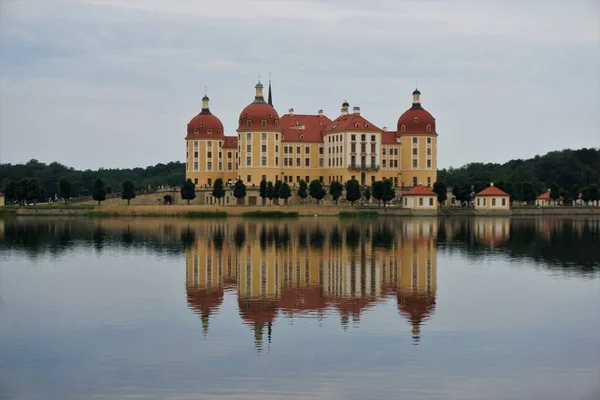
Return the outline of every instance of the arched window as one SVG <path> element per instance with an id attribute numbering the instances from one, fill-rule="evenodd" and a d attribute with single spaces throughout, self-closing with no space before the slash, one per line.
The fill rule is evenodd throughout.
<path id="1" fill-rule="evenodd" d="M 272 118 L 273 117 L 272 113 L 269 113 L 268 116 L 268 118 Z"/>
<path id="2" fill-rule="evenodd" d="M 205 123 L 203 121 L 200 125 L 200 127 L 205 127 Z"/>
<path id="3" fill-rule="evenodd" d="M 207 133 L 210 134 L 212 134 L 212 129 L 207 129 Z"/>
<path id="4" fill-rule="evenodd" d="M 431 131 L 431 126 L 429 123 L 426 128 L 427 131 Z"/>
<path id="5" fill-rule="evenodd" d="M 275 120 L 274 123 L 275 126 L 278 126 L 279 122 L 278 120 Z"/>
<path id="6" fill-rule="evenodd" d="M 249 118 L 247 121 L 247 126 L 251 126 L 252 124 L 252 122 Z"/>
<path id="7" fill-rule="evenodd" d="M 375 168 L 376 164 L 376 157 L 372 156 L 371 159 L 371 167 L 374 168 Z"/>
<path id="8" fill-rule="evenodd" d="M 359 123 L 355 123 L 355 127 L 358 128 L 359 128 Z"/>
<path id="9" fill-rule="evenodd" d="M 221 129 L 218 129 L 218 135 L 221 135 L 222 132 Z"/>
<path id="10" fill-rule="evenodd" d="M 303 140 L 304 139 L 304 135 L 300 135 L 300 140 Z"/>
<path id="11" fill-rule="evenodd" d="M 247 114 L 245 113 L 243 113 L 242 118 L 246 118 L 247 116 Z"/>
<path id="12" fill-rule="evenodd" d="M 267 121 L 265 120 L 261 120 L 261 126 L 266 126 L 267 125 Z"/>
<path id="13" fill-rule="evenodd" d="M 401 125 L 401 131 L 405 131 L 406 130 L 406 126 L 405 125 Z"/>
<path id="14" fill-rule="evenodd" d="M 352 155 L 354 156 L 351 156 L 351 166 L 354 167 L 355 167 L 356 163 L 356 156 Z"/>
<path id="15" fill-rule="evenodd" d="M 199 129 L 197 128 L 195 128 L 194 132 L 195 134 L 199 134 Z"/>
<path id="16" fill-rule="evenodd" d="M 418 123 L 419 122 L 418 117 L 415 116 L 413 120 L 415 122 L 413 123 Z"/>

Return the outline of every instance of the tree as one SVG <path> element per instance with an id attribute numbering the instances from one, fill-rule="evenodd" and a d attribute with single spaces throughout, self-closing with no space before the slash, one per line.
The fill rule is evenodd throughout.
<path id="1" fill-rule="evenodd" d="M 276 201 L 276 204 L 278 204 L 279 194 L 281 189 L 282 183 L 282 181 L 281 180 L 277 180 L 274 185 L 273 188 L 273 197 Z"/>
<path id="2" fill-rule="evenodd" d="M 26 203 L 28 198 L 29 184 L 29 179 L 23 179 L 18 182 L 17 187 L 17 199 L 19 203 L 24 204 Z"/>
<path id="3" fill-rule="evenodd" d="M 583 199 L 585 202 L 592 201 L 596 201 L 600 200 L 600 189 L 598 185 L 596 184 L 592 184 L 585 187 L 582 191 L 582 195 Z"/>
<path id="4" fill-rule="evenodd" d="M 354 202 L 360 199 L 361 195 L 359 182 L 355 179 L 351 179 L 346 182 L 345 188 L 346 192 L 346 200 L 351 202 L 351 205 L 354 205 Z M 366 196 L 366 191 L 365 194 Z"/>
<path id="5" fill-rule="evenodd" d="M 26 188 L 26 200 L 28 203 L 31 202 L 35 204 L 42 196 L 42 189 L 39 185 L 36 179 L 32 179 L 28 181 L 28 184 Z"/>
<path id="6" fill-rule="evenodd" d="M 291 189 L 287 182 L 283 182 L 281 185 L 279 192 L 279 196 L 278 197 L 284 200 L 286 206 L 288 204 L 288 200 L 291 196 Z"/>
<path id="7" fill-rule="evenodd" d="M 372 185 L 372 194 L 373 198 L 377 200 L 379 205 L 381 204 L 381 200 L 383 199 L 383 182 L 381 181 L 374 181 Z"/>
<path id="8" fill-rule="evenodd" d="M 71 197 L 72 195 L 72 187 L 71 182 L 64 178 L 59 181 L 59 191 L 58 196 L 63 199 L 66 204 Z"/>
<path id="9" fill-rule="evenodd" d="M 182 199 L 187 200 L 187 204 L 189 205 L 191 200 L 195 199 L 196 195 L 195 184 L 190 180 L 192 179 L 187 179 L 184 183 L 181 188 L 181 195 Z"/>
<path id="10" fill-rule="evenodd" d="M 365 200 L 366 198 L 367 204 L 370 200 L 371 196 L 371 188 L 367 186 L 365 189 L 364 194 Z M 360 188 L 359 189 L 360 191 Z"/>
<path id="11" fill-rule="evenodd" d="M 213 186 L 212 195 L 214 197 L 217 199 L 217 203 L 220 203 L 222 198 L 225 196 L 225 193 L 223 181 L 221 178 L 217 178 L 219 179 L 216 179 Z"/>
<path id="12" fill-rule="evenodd" d="M 241 201 L 241 199 L 245 198 L 246 194 L 246 187 L 244 183 L 240 180 L 237 180 L 235 184 L 234 183 L 233 194 L 235 198 L 238 199 L 238 205 Z"/>
<path id="13" fill-rule="evenodd" d="M 573 184 L 569 192 L 569 195 L 572 201 L 576 201 L 578 200 L 579 194 L 581 191 L 579 185 L 575 184 Z"/>
<path id="14" fill-rule="evenodd" d="M 317 200 L 317 205 L 320 204 L 320 200 L 321 200 L 325 197 L 326 193 L 326 192 L 320 180 L 317 179 L 310 182 L 309 189 L 310 196 Z"/>
<path id="15" fill-rule="evenodd" d="M 555 183 L 550 183 L 549 187 L 550 191 L 550 198 L 553 200 L 558 200 L 560 196 L 560 190 L 559 186 Z"/>
<path id="16" fill-rule="evenodd" d="M 386 203 L 390 201 L 395 198 L 395 192 L 394 190 L 392 181 L 389 179 L 383 179 L 382 184 L 382 198 L 384 206 L 385 208 Z"/>
<path id="17" fill-rule="evenodd" d="M 275 197 L 273 184 L 270 180 L 267 184 L 266 190 L 266 194 L 267 198 L 271 201 L 272 204 L 272 201 Z"/>
<path id="18" fill-rule="evenodd" d="M 121 198 L 127 200 L 127 204 L 130 205 L 131 198 L 132 199 L 136 197 L 135 188 L 133 182 L 129 181 L 125 181 L 122 185 L 122 189 Z"/>
<path id="19" fill-rule="evenodd" d="M 308 195 L 307 188 L 307 184 L 305 180 L 300 180 L 299 183 L 299 188 L 297 194 L 300 198 L 301 199 L 301 203 L 303 203 L 304 199 L 309 196 Z"/>
<path id="20" fill-rule="evenodd" d="M 263 180 L 261 180 L 259 188 L 259 196 L 261 197 L 262 201 L 262 205 L 264 206 L 266 201 L 267 195 L 267 182 L 264 178 Z"/>
<path id="21" fill-rule="evenodd" d="M 106 193 L 104 185 L 104 182 L 99 177 L 95 182 L 92 195 L 93 199 L 97 201 L 99 206 L 100 205 L 102 200 L 103 202 L 106 198 Z"/>
<path id="22" fill-rule="evenodd" d="M 335 180 L 331 182 L 329 192 L 336 205 L 338 204 L 338 200 L 341 196 L 343 192 L 344 187 L 343 186 L 339 181 Z"/>
<path id="23" fill-rule="evenodd" d="M 437 195 L 438 202 L 441 204 L 442 203 L 447 199 L 447 187 L 445 183 L 437 181 L 433 185 L 433 190 Z"/>
<path id="24" fill-rule="evenodd" d="M 18 183 L 15 181 L 10 181 L 5 187 L 5 195 L 7 199 L 7 201 L 15 201 L 17 198 L 18 187 Z"/>

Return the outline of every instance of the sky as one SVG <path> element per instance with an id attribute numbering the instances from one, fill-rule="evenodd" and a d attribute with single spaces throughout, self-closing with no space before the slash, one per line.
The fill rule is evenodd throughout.
<path id="1" fill-rule="evenodd" d="M 316 113 L 320 108 L 332 119 L 336 118 L 345 99 L 374 125 L 395 130 L 399 116 L 410 106 L 417 81 L 423 106 L 436 118 L 438 135 L 438 167 L 443 168 L 474 162 L 503 162 L 565 148 L 600 147 L 600 0 L 474 1 L 234 1 L 0 0 L 0 163 L 22 163 L 34 158 L 44 162 L 56 161 L 80 169 L 147 166 L 161 162 L 184 161 L 186 125 L 200 110 L 205 86 L 211 101 L 211 111 L 222 120 L 227 135 L 235 135 L 240 111 L 253 100 L 258 76 L 265 85 L 271 72 L 274 104 L 280 116 L 293 107 L 296 113 Z"/>

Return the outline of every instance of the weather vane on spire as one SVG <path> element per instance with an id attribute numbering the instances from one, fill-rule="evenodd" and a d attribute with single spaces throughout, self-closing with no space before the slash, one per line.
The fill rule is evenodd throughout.
<path id="1" fill-rule="evenodd" d="M 418 89 L 418 81 L 419 80 L 415 81 L 415 88 Z"/>
<path id="2" fill-rule="evenodd" d="M 204 95 L 207 96 L 207 88 L 208 87 L 204 86 Z"/>

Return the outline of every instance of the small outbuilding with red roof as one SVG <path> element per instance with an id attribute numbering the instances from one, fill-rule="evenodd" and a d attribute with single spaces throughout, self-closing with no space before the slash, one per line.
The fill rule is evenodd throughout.
<path id="1" fill-rule="evenodd" d="M 510 195 L 497 187 L 491 182 L 490 186 L 475 194 L 475 199 L 474 204 L 476 210 L 510 210 Z"/>
<path id="2" fill-rule="evenodd" d="M 419 209 L 437 209 L 437 194 L 430 189 L 421 184 L 419 184 L 411 189 L 407 192 L 403 194 L 403 201 L 402 203 L 404 208 Z"/>
<path id="3" fill-rule="evenodd" d="M 562 206 L 564 201 L 564 197 L 560 197 L 557 199 L 553 199 L 552 200 L 550 188 L 548 191 L 542 194 L 536 198 L 536 206 L 548 207 L 549 206 Z"/>

